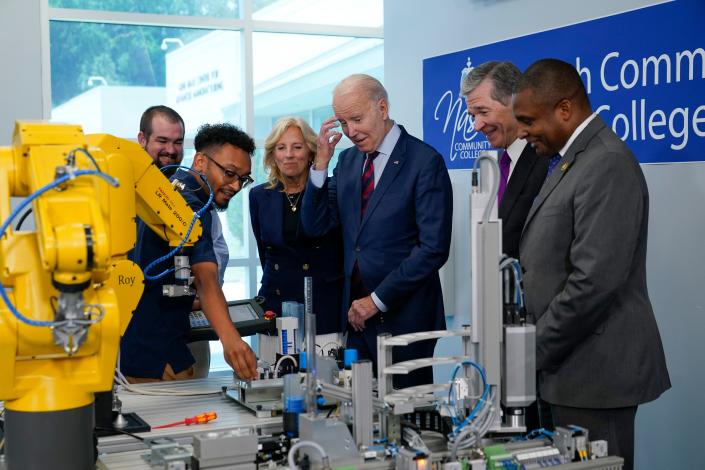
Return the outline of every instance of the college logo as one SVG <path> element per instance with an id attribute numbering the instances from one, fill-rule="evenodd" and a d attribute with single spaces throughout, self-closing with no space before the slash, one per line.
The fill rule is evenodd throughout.
<path id="1" fill-rule="evenodd" d="M 457 89 L 446 89 L 438 99 L 433 109 L 432 118 L 438 130 L 441 134 L 444 145 L 437 149 L 444 154 L 448 163 L 471 160 L 478 157 L 480 152 L 491 149 L 489 142 L 475 130 L 473 118 L 467 112 L 465 99 L 460 93 L 463 81 L 473 68 L 471 59 L 467 58 L 466 66 L 461 70 Z"/>

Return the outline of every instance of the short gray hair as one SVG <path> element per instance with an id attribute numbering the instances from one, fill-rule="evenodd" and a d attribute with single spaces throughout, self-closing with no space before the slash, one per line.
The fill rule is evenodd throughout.
<path id="1" fill-rule="evenodd" d="M 383 99 L 388 103 L 388 95 L 386 90 L 379 80 L 369 75 L 363 74 L 353 74 L 342 80 L 333 90 L 333 95 L 348 93 L 356 89 L 362 89 L 372 101 L 377 101 Z"/>
<path id="2" fill-rule="evenodd" d="M 493 86 L 491 94 L 491 98 L 507 106 L 511 103 L 511 99 L 516 90 L 517 85 L 521 76 L 521 72 L 513 63 L 509 62 L 490 61 L 482 64 L 472 69 L 465 78 L 462 83 L 461 90 L 461 95 L 466 97 L 478 86 L 486 79 L 491 80 Z"/>

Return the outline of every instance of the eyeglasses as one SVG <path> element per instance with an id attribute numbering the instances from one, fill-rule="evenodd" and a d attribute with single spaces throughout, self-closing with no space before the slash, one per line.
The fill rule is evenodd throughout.
<path id="1" fill-rule="evenodd" d="M 223 173 L 225 177 L 226 181 L 233 181 L 237 179 L 242 189 L 254 182 L 253 178 L 249 175 L 240 176 L 234 171 L 223 166 L 204 152 L 201 152 L 207 159 L 215 164 Z"/>

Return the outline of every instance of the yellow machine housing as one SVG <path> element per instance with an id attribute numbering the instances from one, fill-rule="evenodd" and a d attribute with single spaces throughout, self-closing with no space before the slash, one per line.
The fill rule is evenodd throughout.
<path id="1" fill-rule="evenodd" d="M 174 247 L 181 242 L 194 216 L 193 211 L 138 144 L 106 135 L 85 136 L 79 126 L 17 122 L 12 147 L 0 148 L 0 224 L 11 214 L 11 197 L 26 197 L 56 179 L 57 168 L 66 167 L 68 156 L 75 155 L 75 169 L 96 169 L 89 157 L 76 149 L 90 153 L 101 171 L 117 179 L 120 185 L 116 188 L 96 176 L 81 176 L 71 179 L 60 188 L 47 191 L 32 203 L 36 230 L 15 232 L 11 227 L 0 241 L 0 279 L 16 309 L 31 320 L 55 321 L 58 293 L 56 286 L 82 293 L 84 303 L 92 305 L 104 315 L 87 330 L 84 343 L 72 355 L 55 343 L 52 328 L 30 325 L 18 320 L 0 298 L 0 396 L 8 410 L 31 412 L 58 411 L 89 405 L 93 400 L 93 392 L 111 390 L 120 337 L 126 328 L 143 291 L 143 276 L 139 267 L 127 259 L 128 251 L 134 247 L 136 239 L 136 215 Z M 191 246 L 201 235 L 201 223 L 197 221 L 186 243 Z"/>

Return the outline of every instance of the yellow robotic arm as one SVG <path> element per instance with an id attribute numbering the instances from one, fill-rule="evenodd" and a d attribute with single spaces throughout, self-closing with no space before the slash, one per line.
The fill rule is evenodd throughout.
<path id="1" fill-rule="evenodd" d="M 5 402 L 7 428 L 16 414 L 34 415 L 70 411 L 85 415 L 82 410 L 92 409 L 93 392 L 111 390 L 119 342 L 143 291 L 143 275 L 138 266 L 127 259 L 127 253 L 134 247 L 136 235 L 135 214 L 172 246 L 194 244 L 201 234 L 201 223 L 197 219 L 187 237 L 194 215 L 193 211 L 138 144 L 106 135 L 85 136 L 79 126 L 17 122 L 12 147 L 0 148 L 0 275 L 2 298 L 0 302 L 0 397 Z M 14 231 L 11 224 L 18 210 L 11 210 L 11 196 L 31 200 L 36 227 L 34 231 Z M 7 429 L 7 459 L 11 466 L 11 430 Z M 83 468 L 74 461 L 71 468 Z M 52 468 L 60 468 L 54 461 Z"/>

